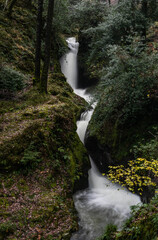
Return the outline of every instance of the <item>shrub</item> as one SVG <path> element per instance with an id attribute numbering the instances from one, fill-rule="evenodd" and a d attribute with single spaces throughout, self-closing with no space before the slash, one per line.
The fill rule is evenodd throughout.
<path id="1" fill-rule="evenodd" d="M 0 90 L 15 92 L 24 88 L 26 79 L 25 75 L 15 70 L 8 66 L 1 66 L 0 71 Z"/>
<path id="2" fill-rule="evenodd" d="M 128 163 L 128 167 L 124 167 L 123 165 L 117 166 L 111 166 L 109 167 L 110 169 L 108 173 L 108 178 L 114 182 L 116 182 L 123 186 L 127 186 L 129 190 L 133 192 L 138 191 L 142 196 L 142 193 L 146 187 L 156 187 L 156 183 L 154 181 L 158 175 L 158 161 L 153 159 L 150 161 L 144 158 L 137 158 L 136 160 L 130 161 Z"/>
<path id="3" fill-rule="evenodd" d="M 132 209 L 132 216 L 126 223 L 121 232 L 117 233 L 115 239 L 118 240 L 134 240 L 132 239 L 146 240 L 150 239 L 152 240 L 156 240 L 158 235 L 158 213 L 157 209 L 158 205 L 158 195 L 156 195 L 151 201 L 149 204 L 144 204 L 141 206 L 133 206 Z"/>
<path id="4" fill-rule="evenodd" d="M 117 228 L 115 225 L 110 224 L 108 225 L 107 225 L 104 235 L 97 240 L 110 240 L 114 239 L 114 233 L 116 232 Z"/>
<path id="5" fill-rule="evenodd" d="M 151 131 L 152 132 L 148 132 L 151 134 L 150 138 L 151 136 L 153 137 L 148 140 L 144 139 L 143 138 L 141 142 L 138 142 L 138 144 L 133 146 L 133 148 L 131 150 L 132 153 L 133 151 L 135 158 L 141 157 L 139 156 L 144 156 L 144 158 L 151 159 L 149 160 L 154 159 L 158 161 L 158 129 L 157 127 L 153 127 Z"/>

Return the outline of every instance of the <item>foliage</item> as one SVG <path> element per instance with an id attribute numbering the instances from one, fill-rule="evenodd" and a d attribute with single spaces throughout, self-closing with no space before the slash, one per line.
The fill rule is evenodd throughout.
<path id="1" fill-rule="evenodd" d="M 13 233 L 16 229 L 16 225 L 10 221 L 2 223 L 0 225 L 0 239 L 5 239 L 9 234 Z"/>
<path id="2" fill-rule="evenodd" d="M 103 234 L 104 235 L 97 239 L 100 240 L 112 240 L 114 236 L 115 231 L 116 233 L 117 227 L 115 225 L 109 224 L 106 228 L 105 233 Z"/>
<path id="3" fill-rule="evenodd" d="M 126 186 L 130 191 L 134 192 L 138 191 L 141 196 L 145 187 L 149 186 L 154 187 L 156 187 L 156 183 L 154 181 L 155 178 L 158 177 L 158 161 L 153 159 L 150 161 L 146 159 L 142 158 L 137 158 L 136 160 L 130 161 L 128 163 L 128 167 L 124 167 L 123 165 L 117 166 L 109 166 L 110 169 L 108 173 L 108 178 L 114 182 L 116 182 L 123 186 Z"/>
<path id="4" fill-rule="evenodd" d="M 73 23 L 77 29 L 78 27 L 79 31 L 87 29 L 91 27 L 96 27 L 101 21 L 102 23 L 103 18 L 107 12 L 106 3 L 98 0 L 89 0 L 85 1 L 82 1 L 75 5 L 73 10 L 71 14 L 71 18 L 73 19 Z"/>
<path id="5" fill-rule="evenodd" d="M 106 58 L 107 54 L 106 54 L 108 47 L 109 44 L 113 45 L 114 44 L 121 44 L 126 42 L 128 36 L 131 35 L 131 36 L 138 35 L 142 35 L 142 31 L 144 27 L 144 23 L 146 20 L 142 13 L 138 7 L 137 5 L 133 5 L 133 0 L 124 0 L 126 1 L 121 1 L 119 4 L 108 9 L 107 13 L 104 17 L 101 22 L 97 22 L 99 23 L 94 27 L 91 23 L 91 26 L 88 27 L 90 28 L 84 27 L 82 33 L 84 37 L 85 38 L 89 38 L 91 35 L 91 41 L 89 44 L 89 57 L 87 54 L 88 60 L 88 61 L 93 62 L 98 62 Z"/>
<path id="6" fill-rule="evenodd" d="M 1 66 L 0 73 L 0 89 L 3 90 L 11 91 L 15 92 L 24 88 L 26 79 L 27 79 L 25 75 L 19 72 L 8 66 Z"/>
<path id="7" fill-rule="evenodd" d="M 88 55 L 91 53 L 87 50 L 89 50 L 89 44 L 92 40 L 93 36 L 93 34 L 83 34 L 83 31 L 88 29 L 92 27 L 96 28 L 98 24 L 103 21 L 104 16 L 108 13 L 107 12 L 106 2 L 97 0 L 90 0 L 84 1 L 85 0 L 81 1 L 72 8 L 71 16 L 70 16 L 72 20 L 71 28 L 78 33 L 78 36 L 80 44 L 80 52 L 86 53 L 86 58 L 88 58 Z"/>
<path id="8" fill-rule="evenodd" d="M 40 152 L 38 152 L 34 144 L 34 142 L 31 142 L 29 146 L 27 146 L 29 147 L 25 149 L 24 154 L 24 155 L 20 161 L 21 163 L 24 167 L 25 170 L 25 168 L 28 169 L 33 169 L 37 167 L 39 163 L 40 162 L 41 162 L 40 156 Z"/>
<path id="9" fill-rule="evenodd" d="M 151 201 L 149 204 L 144 204 L 141 206 L 136 206 L 132 207 L 132 215 L 130 219 L 128 220 L 123 228 L 120 232 L 115 233 L 115 237 L 112 239 L 119 240 L 134 240 L 132 239 L 141 240 L 147 240 L 149 239 L 156 240 L 158 235 L 158 195 L 156 195 Z"/>
<path id="10" fill-rule="evenodd" d="M 149 0 L 151 1 L 147 1 L 147 16 L 150 20 L 151 19 L 155 21 L 158 20 L 158 7 L 157 0 Z"/>
<path id="11" fill-rule="evenodd" d="M 153 127 L 152 132 L 150 132 L 150 133 L 152 137 L 152 138 L 148 140 L 142 139 L 142 141 L 137 143 L 137 145 L 134 145 L 132 149 L 131 150 L 132 154 L 133 152 L 135 157 L 136 158 L 140 156 L 145 156 L 143 157 L 151 160 L 152 159 L 158 160 L 158 139 L 157 134 L 158 136 L 157 129 L 158 131 L 157 127 Z"/>
<path id="12" fill-rule="evenodd" d="M 13 69 L 16 69 L 24 74 L 33 73 L 34 69 L 34 49 L 35 45 L 36 23 L 36 19 L 37 1 L 27 1 L 27 3 L 23 1 L 17 1 L 13 9 L 12 15 L 12 19 L 8 18 L 5 10 L 4 12 L 4 7 L 5 1 L 0 0 L 2 7 L 0 10 L 1 11 L 0 18 L 1 22 L 0 31 L 1 38 L 0 45 L 2 52 L 2 56 L 1 63 L 4 64 L 4 62 L 11 65 Z M 55 69 L 54 62 L 58 61 L 60 56 L 67 51 L 67 47 L 65 43 L 63 33 L 70 33 L 69 23 L 68 4 L 68 0 L 62 0 L 58 1 L 55 1 L 54 20 L 52 39 L 53 39 L 52 44 L 51 59 L 51 64 Z M 43 40 L 45 39 L 45 32 L 46 12 L 48 4 L 48 1 L 44 1 L 44 7 L 42 39 Z M 42 55 L 41 64 L 42 64 L 44 53 L 43 42 L 42 43 Z M 14 78 L 13 80 L 13 85 L 11 80 L 10 85 L 14 87 Z M 27 83 L 30 77 L 26 77 Z M 27 4 L 28 2 L 32 4 Z"/>
<path id="13" fill-rule="evenodd" d="M 125 223 L 123 227 L 120 231 L 116 231 L 115 226 L 111 227 L 109 225 L 109 233 L 110 238 L 107 238 L 107 232 L 101 237 L 98 239 L 104 240 L 108 239 L 113 240 L 146 240 L 150 239 L 152 240 L 156 240 L 158 235 L 158 195 L 156 195 L 151 201 L 149 204 L 144 204 L 133 206 L 131 208 L 131 216 Z"/>
<path id="14" fill-rule="evenodd" d="M 54 2 L 54 13 L 52 27 L 52 42 L 51 57 L 51 61 L 53 65 L 54 63 L 54 61 L 62 56 L 67 50 L 67 45 L 64 38 L 64 34 L 70 34 L 71 32 L 70 25 L 69 6 L 69 1 L 67 0 L 59 0 Z M 44 1 L 43 23 L 43 24 L 45 27 L 46 18 L 48 3 L 48 1 Z M 44 53 L 43 42 L 45 34 L 45 28 L 44 26 L 42 40 L 42 56 Z"/>
<path id="15" fill-rule="evenodd" d="M 133 47 L 132 45 L 125 49 L 118 46 L 109 46 L 108 55 L 109 59 L 110 59 L 108 67 L 103 67 L 101 81 L 98 90 L 99 99 L 104 106 L 106 106 L 102 110 L 102 114 L 99 118 L 102 118 L 102 115 L 107 119 L 109 118 L 114 120 L 118 120 L 119 123 L 124 124 L 126 120 L 130 118 L 130 124 L 134 123 L 139 115 L 145 115 L 148 110 L 148 106 L 152 106 L 152 95 L 154 95 L 154 91 L 157 87 L 157 55 L 153 53 L 149 56 L 147 52 L 141 52 L 141 48 L 139 44 L 136 43 Z"/>
<path id="16" fill-rule="evenodd" d="M 59 1 L 55 1 L 54 18 L 53 26 L 56 33 L 57 32 L 64 34 L 70 34 L 71 32 L 70 25 L 69 8 L 68 9 L 69 5 L 69 0 L 57 0 Z"/>

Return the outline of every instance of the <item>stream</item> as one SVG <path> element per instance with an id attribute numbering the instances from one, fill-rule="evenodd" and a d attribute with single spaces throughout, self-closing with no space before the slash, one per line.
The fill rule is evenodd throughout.
<path id="1" fill-rule="evenodd" d="M 112 224 L 116 225 L 120 230 L 124 222 L 130 215 L 130 207 L 137 204 L 141 202 L 139 196 L 133 194 L 126 189 L 122 189 L 119 185 L 111 183 L 108 179 L 99 172 L 92 159 L 90 157 L 91 167 L 88 173 L 89 175 L 89 187 L 74 194 L 73 198 L 76 209 L 78 213 L 79 223 L 79 231 L 72 235 L 71 240 L 94 240 L 103 234 L 107 225 Z M 62 57 L 60 62 L 61 64 L 61 69 L 63 73 L 67 79 L 67 81 L 73 89 L 76 94 L 84 98 L 88 103 L 92 99 L 91 95 L 87 93 L 87 89 L 78 89 L 78 69 L 77 56 L 79 44 L 74 37 L 67 39 L 68 46 L 70 50 L 67 54 Z M 83 113 L 82 114 L 79 121 L 77 121 L 77 132 L 81 141 L 84 143 L 85 132 L 94 110 L 96 104 L 94 104 L 92 109 Z"/>

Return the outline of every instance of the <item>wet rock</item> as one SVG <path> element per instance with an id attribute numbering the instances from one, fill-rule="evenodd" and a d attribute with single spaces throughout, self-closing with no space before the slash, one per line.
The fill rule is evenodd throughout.
<path id="1" fill-rule="evenodd" d="M 110 148 L 107 146 L 106 146 L 103 148 L 99 143 L 96 137 L 94 136 L 89 136 L 89 135 L 88 131 L 86 134 L 85 141 L 85 145 L 87 149 L 89 154 L 95 163 L 101 173 L 105 172 L 106 169 L 107 171 L 108 166 L 113 164 L 113 161 L 110 154 Z"/>

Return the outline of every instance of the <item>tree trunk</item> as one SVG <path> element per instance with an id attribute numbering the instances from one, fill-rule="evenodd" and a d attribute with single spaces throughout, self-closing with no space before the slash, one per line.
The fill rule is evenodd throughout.
<path id="1" fill-rule="evenodd" d="M 50 60 L 51 41 L 51 36 L 52 24 L 53 18 L 54 4 L 54 0 L 49 0 L 48 7 L 47 17 L 46 34 L 45 45 L 45 49 L 44 64 L 41 79 L 41 85 L 40 87 L 42 92 L 48 93 L 47 92 L 47 87 L 48 75 Z"/>
<path id="2" fill-rule="evenodd" d="M 35 61 L 35 77 L 33 83 L 34 86 L 38 84 L 40 81 L 40 67 L 41 51 L 41 42 L 42 26 L 42 21 L 43 5 L 43 0 L 38 0 L 38 4 L 37 21 L 36 38 L 36 44 Z"/>
<path id="3" fill-rule="evenodd" d="M 8 15 L 7 13 L 8 17 L 11 17 L 12 13 L 12 10 L 17 1 L 18 0 L 12 0 L 9 6 L 8 11 Z"/>

